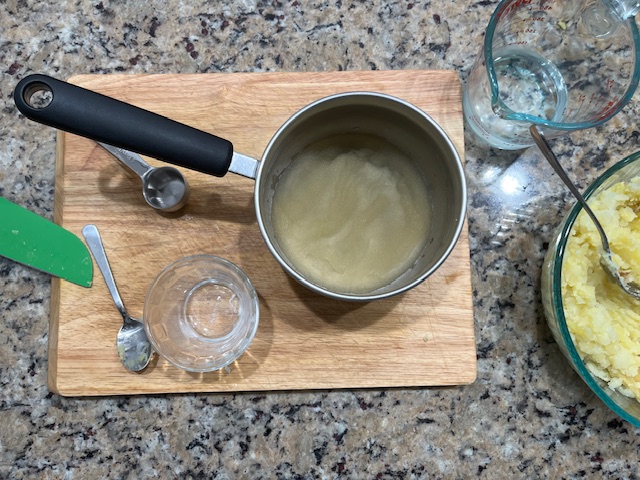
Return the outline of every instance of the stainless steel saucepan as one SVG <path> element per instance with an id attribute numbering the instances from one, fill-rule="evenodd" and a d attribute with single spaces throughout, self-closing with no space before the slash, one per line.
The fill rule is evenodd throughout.
<path id="1" fill-rule="evenodd" d="M 366 301 L 385 298 L 408 290 L 421 283 L 443 263 L 455 245 L 464 223 L 466 208 L 466 184 L 461 160 L 453 144 L 439 125 L 420 109 L 403 100 L 380 93 L 358 92 L 343 93 L 320 99 L 301 109 L 279 128 L 267 146 L 260 161 L 234 151 L 230 141 L 151 112 L 83 88 L 42 75 L 31 75 L 20 81 L 15 90 L 14 99 L 19 110 L 30 119 L 62 130 L 218 177 L 232 172 L 255 180 L 255 204 L 258 224 L 268 248 L 283 268 L 301 284 L 318 293 L 341 300 Z M 387 285 L 364 293 L 332 290 L 308 279 L 283 251 L 275 234 L 272 219 L 273 198 L 281 177 L 296 155 L 308 145 L 335 136 L 354 132 L 379 137 L 399 148 L 415 163 L 429 187 L 432 216 L 430 232 L 416 261 Z M 33 106 L 31 100 L 34 94 L 50 91 L 51 102 L 45 107 Z"/>

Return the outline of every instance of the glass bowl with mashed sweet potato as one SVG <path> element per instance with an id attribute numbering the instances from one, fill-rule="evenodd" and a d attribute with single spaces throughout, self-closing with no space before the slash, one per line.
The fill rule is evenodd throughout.
<path id="1" fill-rule="evenodd" d="M 618 415 L 635 426 L 640 428 L 640 301 L 624 293 L 621 288 L 610 279 L 599 264 L 601 242 L 595 227 L 580 205 L 576 204 L 560 225 L 545 257 L 542 273 L 542 296 L 545 316 L 556 341 L 572 366 L 599 398 Z M 636 152 L 610 168 L 587 189 L 585 196 L 608 236 L 615 261 L 628 279 L 640 283 L 640 152 Z"/>

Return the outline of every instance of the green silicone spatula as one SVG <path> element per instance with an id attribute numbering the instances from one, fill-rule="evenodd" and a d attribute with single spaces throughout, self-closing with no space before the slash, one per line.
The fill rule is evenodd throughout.
<path id="1" fill-rule="evenodd" d="M 93 274 L 93 263 L 87 247 L 77 236 L 54 223 L 26 209 L 0 197 L 0 255 L 26 265 L 84 287 L 91 287 Z"/>

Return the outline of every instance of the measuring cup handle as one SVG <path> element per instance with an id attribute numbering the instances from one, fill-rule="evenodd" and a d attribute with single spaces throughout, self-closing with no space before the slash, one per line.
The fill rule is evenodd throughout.
<path id="1" fill-rule="evenodd" d="M 14 100 L 19 111 L 31 120 L 101 142 L 116 146 L 187 168 L 222 177 L 228 170 L 233 154 L 233 145 L 229 141 L 119 100 L 43 75 L 35 74 L 23 78 L 14 89 Z M 48 105 L 38 108 L 30 103 L 32 96 L 39 92 L 50 92 L 52 97 Z"/>

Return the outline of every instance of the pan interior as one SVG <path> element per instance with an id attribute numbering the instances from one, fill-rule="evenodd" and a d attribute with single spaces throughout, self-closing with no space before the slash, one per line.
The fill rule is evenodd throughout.
<path id="1" fill-rule="evenodd" d="M 299 152 L 309 145 L 328 138 L 347 134 L 372 135 L 392 144 L 410 158 L 421 173 L 430 195 L 428 208 L 432 210 L 431 226 L 422 250 L 413 265 L 391 283 L 373 291 L 355 294 L 347 291 L 336 293 L 364 299 L 372 295 L 381 296 L 408 288 L 423 280 L 438 266 L 456 239 L 464 209 L 462 204 L 464 186 L 459 160 L 453 148 L 432 121 L 421 112 L 389 97 L 363 94 L 339 96 L 313 105 L 290 119 L 275 136 L 264 155 L 262 168 L 257 181 L 258 216 L 265 238 L 271 249 L 286 270 L 299 281 L 321 291 L 323 287 L 315 284 L 300 273 L 300 269 L 287 258 L 274 231 L 272 219 L 273 196 L 285 171 Z"/>

